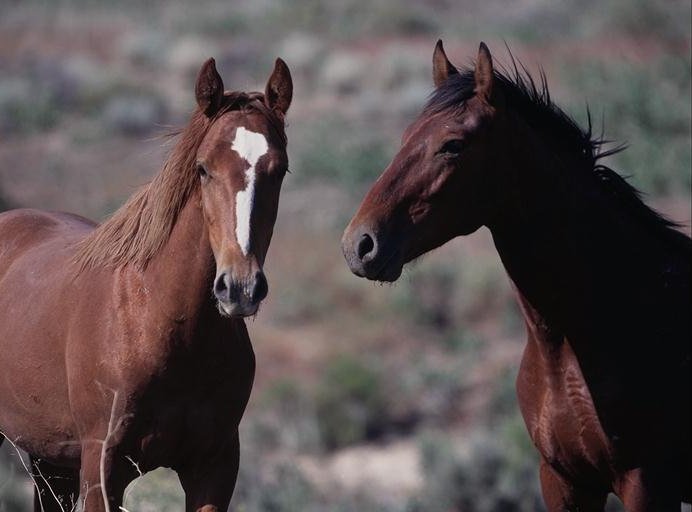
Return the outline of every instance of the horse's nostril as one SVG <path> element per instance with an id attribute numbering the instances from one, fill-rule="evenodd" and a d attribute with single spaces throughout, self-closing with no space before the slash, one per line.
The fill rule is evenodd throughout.
<path id="1" fill-rule="evenodd" d="M 215 282 L 214 287 L 214 293 L 217 299 L 224 301 L 228 301 L 230 293 L 228 279 L 229 281 L 228 274 L 224 272 L 218 276 Z"/>
<path id="2" fill-rule="evenodd" d="M 268 292 L 268 284 L 266 278 L 262 272 L 258 272 L 255 277 L 255 282 L 252 290 L 251 301 L 255 304 L 263 300 L 267 296 Z"/>
<path id="3" fill-rule="evenodd" d="M 369 234 L 363 234 L 359 240 L 357 246 L 357 252 L 358 258 L 362 261 L 369 254 L 374 251 L 375 245 L 373 239 Z"/>

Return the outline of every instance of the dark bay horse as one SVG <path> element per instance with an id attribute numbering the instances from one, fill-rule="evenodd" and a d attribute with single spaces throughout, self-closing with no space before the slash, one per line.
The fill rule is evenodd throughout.
<path id="1" fill-rule="evenodd" d="M 541 456 L 540 478 L 545 501 L 550 511 L 602 511 L 609 492 L 617 493 L 629 512 L 680 511 L 680 502 L 692 499 L 690 400 L 691 299 L 690 292 L 691 241 L 668 221 L 644 205 L 633 188 L 616 173 L 600 164 L 602 139 L 594 139 L 551 101 L 543 74 L 539 85 L 516 65 L 509 74 L 495 71 L 488 48 L 482 43 L 474 69 L 456 70 L 438 41 L 433 58 L 433 75 L 436 89 L 422 113 L 404 132 L 400 151 L 368 193 L 343 235 L 342 248 L 349 266 L 356 275 L 379 281 L 396 281 L 404 264 L 457 236 L 472 233 L 483 225 L 489 228 L 502 261 L 514 285 L 527 326 L 528 339 L 517 381 L 518 401 L 530 435 Z"/>
<path id="2" fill-rule="evenodd" d="M 292 99 L 292 80 L 287 66 L 279 58 L 263 93 L 226 92 L 212 58 L 202 66 L 195 88 L 197 107 L 160 172 L 100 227 L 76 215 L 35 210 L 16 210 L 0 214 L 0 429 L 6 438 L 30 453 L 36 487 L 35 508 L 50 511 L 70 511 L 78 500 L 85 511 L 119 511 L 126 485 L 141 473 L 164 465 L 176 470 L 186 495 L 186 511 L 226 511 L 231 498 L 239 464 L 238 425 L 250 395 L 256 361 L 242 316 L 254 315 L 269 289 L 262 270 L 277 213 L 280 188 L 288 163 L 283 119 Z"/>

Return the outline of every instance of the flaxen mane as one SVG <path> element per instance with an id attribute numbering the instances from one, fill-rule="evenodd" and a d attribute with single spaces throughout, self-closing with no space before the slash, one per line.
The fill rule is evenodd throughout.
<path id="1" fill-rule="evenodd" d="M 169 238 L 179 214 L 199 186 L 196 158 L 199 147 L 214 121 L 230 110 L 258 111 L 268 118 L 272 127 L 280 136 L 280 140 L 285 144 L 286 140 L 282 119 L 264 105 L 262 93 L 227 92 L 224 97 L 224 105 L 211 120 L 198 110 L 194 112 L 187 127 L 183 129 L 176 144 L 160 172 L 146 185 L 129 198 L 127 202 L 79 243 L 75 261 L 80 271 L 97 267 L 119 267 L 130 263 L 142 269 L 159 252 Z"/>

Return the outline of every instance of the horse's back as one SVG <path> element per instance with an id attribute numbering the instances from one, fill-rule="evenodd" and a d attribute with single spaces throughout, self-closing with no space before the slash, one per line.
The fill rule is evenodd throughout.
<path id="1" fill-rule="evenodd" d="M 33 209 L 18 209 L 8 211 L 0 214 L 0 278 L 6 269 L 19 257 L 33 248 L 45 243 L 56 242 L 64 246 L 73 244 L 85 236 L 96 226 L 92 221 L 77 215 L 60 212 L 50 212 Z"/>
<path id="2" fill-rule="evenodd" d="M 25 237 L 26 241 L 61 232 L 72 236 L 85 235 L 96 226 L 94 222 L 84 217 L 72 213 L 47 211 L 37 209 L 25 208 L 11 210 L 0 213 L 0 244 L 4 244 L 13 237 Z"/>

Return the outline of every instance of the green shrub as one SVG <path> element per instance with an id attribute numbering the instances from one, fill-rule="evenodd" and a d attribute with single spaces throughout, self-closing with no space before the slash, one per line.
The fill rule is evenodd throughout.
<path id="1" fill-rule="evenodd" d="M 312 180 L 335 183 L 347 190 L 358 189 L 370 184 L 384 169 L 392 154 L 386 143 L 370 130 L 366 131 L 356 123 L 337 117 L 318 120 L 301 134 L 291 135 L 302 142 L 299 151 L 292 160 L 291 166 L 296 180 L 307 181 Z"/>
<path id="2" fill-rule="evenodd" d="M 398 308 L 401 312 L 405 312 L 407 320 L 416 324 L 430 329 L 437 334 L 444 334 L 449 332 L 455 327 L 454 295 L 457 287 L 458 269 L 453 266 L 441 265 L 426 265 L 412 268 L 407 274 L 401 286 L 396 289 L 395 294 Z"/>
<path id="3" fill-rule="evenodd" d="M 324 2 L 317 0 L 298 0 L 290 3 L 275 3 L 274 8 L 268 10 L 263 18 L 256 21 L 272 27 L 281 27 L 285 30 L 300 30 L 311 31 L 339 38 L 355 38 L 375 34 L 440 34 L 440 20 L 445 18 L 430 8 L 413 4 L 396 2 L 392 0 L 375 0 L 366 3 L 362 0 L 346 0 L 339 2 Z"/>
<path id="4" fill-rule="evenodd" d="M 518 414 L 518 405 L 516 393 L 516 385 L 517 367 L 515 364 L 513 367 L 504 369 L 495 382 L 495 387 L 492 392 L 488 409 L 489 417 L 493 420 L 501 421 L 508 417 Z"/>
<path id="5" fill-rule="evenodd" d="M 282 465 L 275 471 L 275 478 L 261 493 L 258 500 L 258 510 L 265 512 L 301 512 L 307 509 L 315 500 L 315 493 L 311 486 L 299 470 L 293 466 L 289 465 Z"/>
<path id="6" fill-rule="evenodd" d="M 103 107 L 102 114 L 102 122 L 110 131 L 129 136 L 140 136 L 158 128 L 156 123 L 163 123 L 166 117 L 166 110 L 165 103 L 155 94 L 131 93 L 121 93 L 108 99 Z"/>
<path id="7" fill-rule="evenodd" d="M 615 31 L 638 38 L 653 37 L 675 43 L 689 39 L 690 30 L 689 26 L 690 12 L 690 2 L 683 0 L 612 0 L 604 6 L 605 15 L 596 23 L 609 32 Z"/>
<path id="8" fill-rule="evenodd" d="M 123 508 L 132 512 L 177 512 L 182 509 L 185 501 L 184 493 L 176 473 L 169 469 L 159 468 L 131 482 L 124 494 Z"/>
<path id="9" fill-rule="evenodd" d="M 8 80 L 0 82 L 0 134 L 15 135 L 45 130 L 54 126 L 60 115 L 60 108 L 52 92 L 43 88 L 35 88 L 29 81 L 19 80 Z"/>
<path id="10" fill-rule="evenodd" d="M 535 511 L 544 510 L 538 484 L 538 466 L 534 457 L 514 458 L 507 448 L 510 444 L 496 432 L 474 434 L 467 442 L 466 451 L 459 450 L 448 437 L 437 435 L 424 436 L 421 443 L 421 458 L 425 483 L 422 492 L 410 502 L 411 512 L 444 512 L 473 510 L 477 512 L 514 511 Z"/>
<path id="11" fill-rule="evenodd" d="M 367 363 L 350 356 L 340 356 L 327 366 L 320 382 L 316 399 L 316 410 L 319 427 L 324 445 L 328 449 L 333 449 L 375 438 L 382 434 L 384 425 L 387 421 L 384 398 L 381 392 L 379 372 Z"/>
<path id="12" fill-rule="evenodd" d="M 667 57 L 641 64 L 624 61 L 607 62 L 596 61 L 578 66 L 578 73 L 573 67 L 564 69 L 566 82 L 574 89 L 574 105 L 571 109 L 583 123 L 585 117 L 583 103 L 587 100 L 594 113 L 596 132 L 600 127 L 602 113 L 607 139 L 629 143 L 627 149 L 604 162 L 623 175 L 631 177 L 631 181 L 645 192 L 655 194 L 689 194 L 691 185 L 692 147 L 690 141 L 691 131 L 689 114 L 691 106 L 690 89 L 692 82 L 689 71 L 691 64 L 689 56 L 675 58 Z"/>
<path id="13" fill-rule="evenodd" d="M 257 459 L 244 458 L 241 453 L 241 463 L 239 475 L 232 502 L 231 509 L 240 512 L 309 512 L 317 509 L 313 506 L 318 502 L 318 496 L 315 490 L 296 466 L 283 462 L 274 465 L 269 472 L 262 472 Z"/>
<path id="14" fill-rule="evenodd" d="M 240 426 L 245 440 L 254 450 L 259 448 L 263 451 L 278 450 L 290 450 L 294 452 L 309 453 L 319 452 L 321 448 L 321 441 L 315 411 L 315 406 L 311 396 L 302 384 L 292 379 L 284 378 L 271 383 L 263 394 L 253 401 L 251 412 Z"/>

